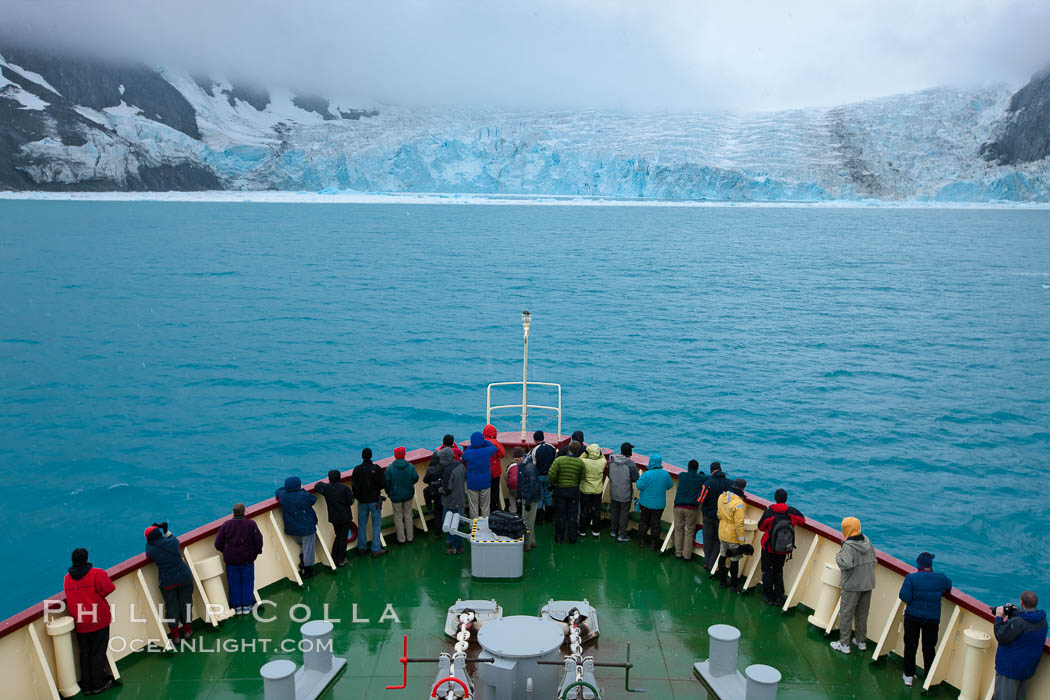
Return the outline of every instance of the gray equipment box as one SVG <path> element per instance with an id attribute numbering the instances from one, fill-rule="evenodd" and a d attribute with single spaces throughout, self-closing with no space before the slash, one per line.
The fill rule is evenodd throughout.
<path id="1" fill-rule="evenodd" d="M 447 512 L 443 524 L 443 531 L 470 540 L 471 573 L 474 578 L 493 578 L 510 579 L 521 578 L 523 574 L 524 537 L 512 538 L 497 535 L 488 528 L 488 517 L 482 517 L 472 520 L 451 512 Z M 469 535 L 461 529 L 467 525 L 471 526 Z"/>

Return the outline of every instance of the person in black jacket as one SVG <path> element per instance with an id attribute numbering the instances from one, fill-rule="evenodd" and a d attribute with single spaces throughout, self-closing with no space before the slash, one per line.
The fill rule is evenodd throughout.
<path id="1" fill-rule="evenodd" d="M 317 482 L 315 489 L 325 498 L 329 522 L 334 528 L 334 541 L 332 547 L 332 557 L 335 564 L 340 567 L 347 564 L 347 542 L 353 519 L 352 507 L 354 503 L 354 499 L 351 489 L 342 482 L 341 471 L 332 469 L 328 472 L 329 482 Z"/>
<path id="2" fill-rule="evenodd" d="M 365 556 L 369 549 L 368 524 L 371 517 L 371 552 L 373 557 L 380 557 L 388 552 L 382 547 L 381 536 L 381 511 L 385 481 L 383 469 L 372 461 L 372 450 L 365 447 L 362 451 L 362 463 L 353 469 L 351 476 L 352 489 L 358 503 L 358 555 Z"/>
<path id="3" fill-rule="evenodd" d="M 537 430 L 533 435 L 536 445 L 530 454 L 535 465 L 540 488 L 540 502 L 537 507 L 542 509 L 536 513 L 536 521 L 541 524 L 545 521 L 553 523 L 553 492 L 549 484 L 548 477 L 549 469 L 558 454 L 557 448 L 545 442 L 545 432 Z"/>
<path id="4" fill-rule="evenodd" d="M 427 469 L 422 480 L 426 485 L 423 490 L 424 501 L 427 508 L 433 515 L 433 522 L 432 529 L 436 538 L 442 538 L 442 531 L 443 509 L 441 503 L 442 477 L 442 467 L 439 455 L 440 450 L 436 450 L 432 455 Z"/>
<path id="5" fill-rule="evenodd" d="M 788 494 L 784 488 L 776 489 L 773 503 L 765 510 L 758 523 L 758 529 L 763 532 L 761 543 L 761 563 L 763 578 L 763 600 L 769 605 L 782 606 L 786 601 L 784 591 L 783 570 L 789 551 L 778 551 L 774 546 L 772 535 L 774 530 L 782 531 L 783 527 L 774 527 L 780 519 L 793 528 L 804 524 L 806 518 L 798 509 L 787 505 Z"/>
<path id="6" fill-rule="evenodd" d="M 711 463 L 709 468 L 710 476 L 701 491 L 699 502 L 701 507 L 705 564 L 706 569 L 711 572 L 719 557 L 720 547 L 718 533 L 718 498 L 731 487 L 729 480 L 722 470 L 719 462 L 715 461 Z"/>

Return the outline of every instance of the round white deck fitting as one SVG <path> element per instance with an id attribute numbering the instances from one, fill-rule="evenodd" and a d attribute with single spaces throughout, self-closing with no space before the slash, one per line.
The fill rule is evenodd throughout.
<path id="1" fill-rule="evenodd" d="M 71 697 L 79 693 L 81 689 L 77 682 L 72 635 L 75 625 L 74 618 L 70 616 L 55 617 L 46 624 L 46 632 L 52 639 L 54 648 L 56 669 L 55 674 L 55 680 L 60 694 L 64 697 Z"/>
<path id="2" fill-rule="evenodd" d="M 984 665 L 982 659 L 984 652 L 991 644 L 991 635 L 968 627 L 963 632 L 962 638 L 965 644 L 965 659 L 962 682 L 960 688 L 959 700 L 977 700 L 980 690 L 980 682 L 981 670 Z"/>
<path id="3" fill-rule="evenodd" d="M 741 634 L 739 630 L 733 626 L 722 624 L 717 624 L 709 627 L 708 632 L 710 638 L 709 663 L 710 673 L 716 677 L 735 674 L 737 670 L 738 645 Z"/>
<path id="4" fill-rule="evenodd" d="M 781 673 L 776 669 L 767 665 L 756 664 L 748 666 L 745 670 L 746 683 L 745 700 L 775 700 L 778 684 L 781 679 Z"/>
<path id="5" fill-rule="evenodd" d="M 304 668 L 327 674 L 332 668 L 333 658 L 331 636 L 333 629 L 332 622 L 324 620 L 311 620 L 300 627 L 303 643 Z"/>
<path id="6" fill-rule="evenodd" d="M 266 663 L 259 671 L 264 681 L 264 700 L 295 700 L 295 680 L 296 664 L 289 660 L 276 660 Z"/>
<path id="7" fill-rule="evenodd" d="M 478 635 L 479 644 L 487 652 L 495 656 L 511 659 L 524 659 L 544 656 L 560 648 L 564 639 L 564 633 L 561 626 L 554 622 L 529 616 L 511 616 L 490 622 L 481 629 Z"/>

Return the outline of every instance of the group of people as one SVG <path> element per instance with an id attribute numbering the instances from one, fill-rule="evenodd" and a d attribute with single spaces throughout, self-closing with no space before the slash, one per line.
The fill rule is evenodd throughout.
<path id="1" fill-rule="evenodd" d="M 702 530 L 704 568 L 731 592 L 743 593 L 740 559 L 755 554 L 745 534 L 745 478 L 730 479 L 715 461 L 704 474 L 694 459 L 674 482 L 657 453 L 650 456 L 644 473 L 633 459 L 633 444 L 624 441 L 619 452 L 606 457 L 599 444 L 586 444 L 581 430 L 560 450 L 546 442 L 543 431 L 535 431 L 532 451 L 515 448 L 505 477 L 510 497 L 504 504 L 501 486 L 503 447 L 498 441 L 495 426 L 487 425 L 461 449 L 452 435 L 445 435 L 425 471 L 423 495 L 433 519 L 435 536 L 440 537 L 444 512 L 483 518 L 499 508 L 521 513 L 525 526 L 525 551 L 534 548 L 536 522 L 553 523 L 554 543 L 576 543 L 581 536 L 600 537 L 601 503 L 608 480 L 610 535 L 615 542 L 629 542 L 627 527 L 631 510 L 638 510 L 638 547 L 660 549 L 663 515 L 669 490 L 675 487 L 672 530 L 676 559 L 691 560 L 697 529 Z M 413 508 L 418 473 L 399 446 L 385 469 L 372 461 L 372 451 L 366 447 L 347 485 L 337 469 L 315 487 L 324 500 L 335 535 L 330 556 L 337 567 L 347 565 L 347 545 L 357 503 L 358 555 L 385 556 L 381 533 L 382 502 L 391 499 L 396 540 L 403 544 L 414 541 Z M 84 694 L 98 693 L 113 685 L 106 652 L 111 614 L 105 599 L 115 588 L 104 570 L 91 567 L 86 549 L 77 548 L 65 581 L 67 603 L 75 621 Z M 1018 609 L 996 609 L 994 632 L 999 645 L 996 657 L 995 700 L 1024 700 L 1027 680 L 1035 673 L 1047 632 L 1046 616 L 1033 592 L 1024 592 Z M 847 517 L 840 523 L 844 539 L 835 560 L 842 574 L 838 638 L 830 646 L 843 654 L 866 649 L 868 612 L 875 583 L 876 552 L 857 518 Z M 912 686 L 920 643 L 926 670 L 934 659 L 942 597 L 952 589 L 951 580 L 931 567 L 935 555 L 923 551 L 917 558 L 917 571 L 906 576 L 898 596 L 905 604 L 903 682 Z M 175 647 L 191 636 L 193 577 L 181 554 L 181 545 L 165 523 L 154 523 L 145 530 L 146 556 L 155 564 L 170 637 Z M 226 565 L 230 609 L 240 615 L 251 613 L 254 605 L 254 562 L 263 550 L 262 533 L 239 502 L 216 533 L 215 544 Z M 795 528 L 805 523 L 805 516 L 788 502 L 788 493 L 781 487 L 758 521 L 764 602 L 777 606 L 785 605 L 783 570 L 795 547 Z M 315 575 L 316 496 L 303 488 L 299 478 L 291 475 L 275 493 L 282 511 L 285 532 L 300 545 L 300 574 L 305 578 Z M 449 533 L 447 554 L 463 553 L 462 539 Z"/>

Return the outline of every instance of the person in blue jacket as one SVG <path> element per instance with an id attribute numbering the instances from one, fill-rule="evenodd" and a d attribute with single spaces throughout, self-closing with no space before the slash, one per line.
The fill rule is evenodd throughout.
<path id="1" fill-rule="evenodd" d="M 916 559 L 917 571 L 906 575 L 898 596 L 906 605 L 904 620 L 903 681 L 906 686 L 912 686 L 915 674 L 915 661 L 921 635 L 924 669 L 928 672 L 932 665 L 935 654 L 941 610 L 941 597 L 952 589 L 952 582 L 946 575 L 932 570 L 934 555 L 928 552 L 921 552 Z"/>
<path id="2" fill-rule="evenodd" d="M 639 547 L 646 547 L 647 533 L 649 533 L 651 550 L 656 551 L 660 548 L 661 525 L 662 512 L 666 504 L 666 492 L 674 486 L 673 480 L 669 473 L 662 468 L 662 457 L 658 454 L 652 454 L 645 471 L 638 479 L 637 486 L 639 493 L 639 503 L 641 510 L 639 532 Z"/>
<path id="3" fill-rule="evenodd" d="M 466 480 L 469 515 L 472 519 L 479 517 L 487 517 L 489 513 L 492 481 L 490 470 L 490 463 L 492 455 L 496 453 L 497 448 L 488 441 L 480 431 L 476 431 L 471 436 L 470 446 L 463 452 L 461 460 L 466 464 Z"/>
<path id="4" fill-rule="evenodd" d="M 159 585 L 164 603 L 165 617 L 173 644 L 179 649 L 180 639 L 189 639 L 192 635 L 192 606 L 193 584 L 192 573 L 182 557 L 179 540 L 168 531 L 168 523 L 154 523 L 144 531 L 146 542 L 145 554 L 157 567 Z"/>
<path id="5" fill-rule="evenodd" d="M 276 497 L 281 506 L 284 522 L 284 531 L 294 539 L 301 547 L 300 558 L 302 577 L 307 578 L 314 576 L 316 528 L 318 520 L 312 505 L 316 502 L 316 496 L 304 490 L 298 477 L 293 476 L 286 478 L 284 487 L 276 489 Z"/>
<path id="6" fill-rule="evenodd" d="M 1043 651 L 1048 629 L 1045 611 L 1037 610 L 1038 598 L 1034 592 L 1025 590 L 1020 599 L 1020 609 L 1008 615 L 1003 606 L 997 608 L 993 626 L 998 646 L 995 659 L 995 671 L 994 700 L 1025 700 L 1028 681 L 1035 673 Z"/>

